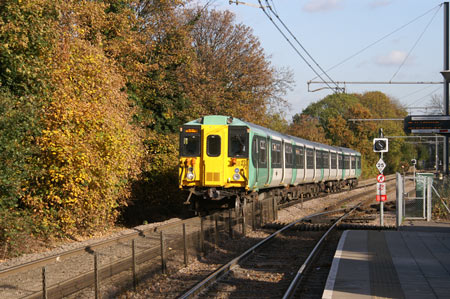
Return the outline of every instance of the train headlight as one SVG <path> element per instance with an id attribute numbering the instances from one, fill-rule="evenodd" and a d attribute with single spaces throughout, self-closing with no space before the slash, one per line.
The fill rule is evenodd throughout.
<path id="1" fill-rule="evenodd" d="M 233 180 L 237 181 L 240 180 L 241 177 L 239 173 L 235 173 L 233 176 Z"/>
<path id="2" fill-rule="evenodd" d="M 193 180 L 195 176 L 192 172 L 188 172 L 186 176 L 187 179 L 189 180 Z"/>
<path id="3" fill-rule="evenodd" d="M 239 173 L 240 172 L 239 168 L 235 168 L 234 171 L 235 173 Z"/>

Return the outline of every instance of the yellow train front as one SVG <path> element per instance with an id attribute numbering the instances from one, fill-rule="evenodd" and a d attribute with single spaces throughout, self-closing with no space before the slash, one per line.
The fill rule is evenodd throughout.
<path id="1" fill-rule="evenodd" d="M 236 199 L 241 193 L 245 193 L 248 189 L 249 153 L 249 129 L 244 122 L 225 116 L 206 116 L 183 125 L 180 129 L 180 153 L 179 182 L 180 188 L 189 190 L 190 192 L 187 203 L 193 205 L 193 210 L 229 207 L 234 207 Z"/>

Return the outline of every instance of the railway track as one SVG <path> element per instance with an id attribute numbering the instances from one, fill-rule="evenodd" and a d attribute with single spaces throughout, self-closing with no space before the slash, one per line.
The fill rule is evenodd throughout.
<path id="1" fill-rule="evenodd" d="M 218 232 L 217 221 L 222 227 L 222 232 L 229 235 L 236 234 L 245 235 L 245 230 L 249 223 L 245 223 L 246 218 L 233 212 L 226 213 L 210 217 L 206 222 L 200 216 L 148 229 L 135 229 L 131 232 L 104 241 L 93 243 L 88 246 L 66 251 L 18 266 L 0 270 L 0 296 L 15 298 L 42 298 L 44 291 L 41 284 L 47 285 L 46 292 L 52 297 L 65 297 L 82 289 L 93 285 L 95 274 L 94 254 L 96 254 L 100 261 L 97 266 L 97 270 L 102 280 L 133 268 L 134 264 L 151 263 L 155 264 L 155 260 L 161 257 L 161 239 L 164 238 L 166 250 L 165 254 L 170 256 L 170 248 L 183 247 L 183 243 L 187 243 L 196 248 L 193 244 L 198 243 L 197 250 L 204 251 L 203 245 L 206 242 L 213 246 L 217 245 Z M 375 183 L 374 179 L 361 183 L 358 189 Z M 265 212 L 260 211 L 259 218 L 268 217 L 269 211 Z M 75 264 L 68 271 L 64 264 Z M 42 273 L 44 266 L 46 274 L 45 282 Z M 158 271 L 165 267 L 161 266 L 151 271 Z M 203 225 L 203 232 L 199 234 L 198 230 Z M 186 264 L 186 259 L 181 264 Z M 135 246 L 133 251 L 133 242 Z M 209 240 L 205 240 L 208 236 Z"/>
<path id="2" fill-rule="evenodd" d="M 334 222 L 324 234 L 320 232 L 307 232 L 296 230 L 295 226 L 302 222 L 310 220 L 315 217 L 342 212 L 341 210 L 315 214 L 295 221 L 278 230 L 223 266 L 218 269 L 185 293 L 180 298 L 191 298 L 195 296 L 202 298 L 216 297 L 221 298 L 237 297 L 246 298 L 257 297 L 274 298 L 292 298 L 303 280 L 305 272 L 310 266 L 320 248 L 342 220 L 356 210 L 360 203 Z"/>

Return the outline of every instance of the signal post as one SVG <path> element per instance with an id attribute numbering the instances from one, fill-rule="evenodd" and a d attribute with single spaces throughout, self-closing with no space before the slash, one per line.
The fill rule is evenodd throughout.
<path id="1" fill-rule="evenodd" d="M 377 182 L 376 199 L 380 204 L 380 226 L 384 225 L 383 217 L 384 219 L 384 203 L 387 199 L 386 190 L 385 176 L 383 175 L 383 171 L 386 166 L 385 162 L 383 160 L 383 153 L 388 151 L 388 139 L 383 137 L 383 131 L 384 130 L 380 129 L 380 138 L 373 138 L 373 152 L 380 152 L 380 158 L 376 165 L 376 166 L 380 173 L 377 177 Z"/>

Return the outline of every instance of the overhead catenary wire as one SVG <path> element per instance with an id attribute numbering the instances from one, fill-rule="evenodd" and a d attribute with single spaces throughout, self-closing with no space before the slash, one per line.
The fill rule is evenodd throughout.
<path id="1" fill-rule="evenodd" d="M 431 24 L 435 18 L 437 14 L 440 10 L 441 6 L 439 6 L 439 7 L 434 14 L 431 19 L 426 26 L 408 53 L 396 71 L 391 78 L 390 80 L 391 82 L 398 73 L 405 63 L 408 58 L 419 42 L 428 28 Z"/>
<path id="2" fill-rule="evenodd" d="M 267 12 L 263 5 L 262 6 L 261 0 L 258 0 L 260 7 L 266 16 L 280 33 L 286 40 L 293 49 L 316 75 L 319 78 L 332 90 L 334 90 L 319 73 L 299 51 L 292 42 L 281 29 Z M 335 93 L 337 93 L 336 90 Z"/>
<path id="3" fill-rule="evenodd" d="M 397 99 L 400 100 L 410 96 L 420 92 L 422 91 L 430 88 L 434 86 L 433 85 L 430 85 L 426 86 L 415 91 L 403 96 Z"/>
<path id="4" fill-rule="evenodd" d="M 426 95 L 418 99 L 406 107 L 408 108 L 408 106 L 412 106 L 416 104 L 423 99 L 429 96 L 430 96 L 442 88 L 440 87 L 439 87 L 435 89 Z"/>
<path id="5" fill-rule="evenodd" d="M 272 8 L 268 0 L 265 0 L 267 6 L 272 13 L 278 20 L 295 41 L 302 49 L 314 63 L 327 78 L 339 89 L 339 86 L 334 81 L 328 74 L 318 63 L 306 49 L 299 41 L 296 37 L 283 21 L 281 19 L 278 14 Z"/>
<path id="6" fill-rule="evenodd" d="M 325 70 L 328 72 L 334 69 L 362 53 L 371 47 L 392 35 L 397 32 L 408 26 L 416 21 L 431 12 L 438 7 L 440 7 L 443 5 L 442 3 L 436 6 L 435 6 L 429 10 L 413 19 L 405 24 L 399 27 L 387 34 L 378 39 L 360 50 L 349 56 L 340 62 Z M 310 80 L 311 81 L 318 78 L 320 76 L 317 76 Z"/>

